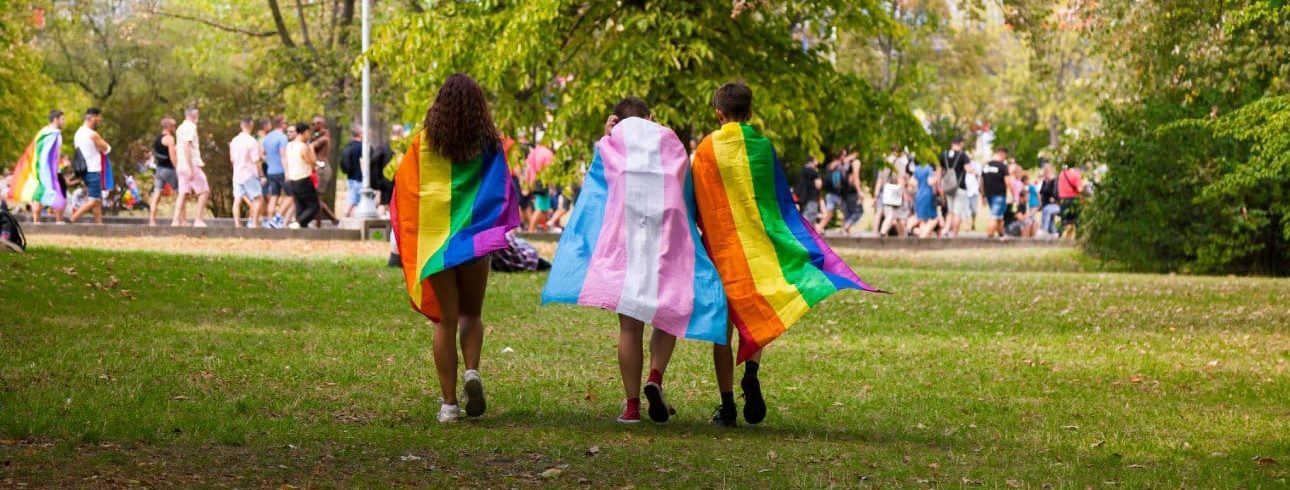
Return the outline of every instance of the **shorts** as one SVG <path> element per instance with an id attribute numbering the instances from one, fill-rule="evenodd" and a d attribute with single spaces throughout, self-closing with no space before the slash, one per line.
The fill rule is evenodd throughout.
<path id="1" fill-rule="evenodd" d="M 973 219 L 978 215 L 979 201 L 978 196 L 970 196 L 968 200 L 970 214 L 969 218 Z"/>
<path id="2" fill-rule="evenodd" d="M 999 220 L 1004 219 L 1007 209 L 1007 200 L 1006 195 L 996 195 L 992 196 L 987 196 L 987 202 L 988 202 L 992 219 Z"/>
<path id="3" fill-rule="evenodd" d="M 268 196 L 278 196 L 284 193 L 285 189 L 285 178 L 284 174 L 268 174 L 266 177 L 266 184 L 264 188 L 264 194 Z"/>
<path id="4" fill-rule="evenodd" d="M 819 204 L 819 199 L 809 200 L 801 204 L 801 212 L 804 218 L 813 223 L 818 221 L 820 213 Z"/>
<path id="5" fill-rule="evenodd" d="M 178 173 L 178 180 L 179 184 L 178 191 L 182 193 L 189 193 L 200 194 L 209 192 L 209 186 L 204 171 L 199 167 L 193 166 L 191 174 L 186 177 L 183 173 Z"/>
<path id="6" fill-rule="evenodd" d="M 233 196 L 235 201 L 244 197 L 252 200 L 259 199 L 262 195 L 262 190 L 258 177 L 251 177 L 241 183 L 235 183 L 233 186 Z"/>
<path id="7" fill-rule="evenodd" d="M 844 202 L 841 195 L 833 193 L 827 193 L 825 196 L 825 207 L 824 211 L 829 214 L 831 214 L 844 205 Z"/>
<path id="8" fill-rule="evenodd" d="M 347 179 L 347 192 L 349 200 L 350 207 L 356 206 L 360 203 L 363 189 L 361 180 Z"/>
<path id="9" fill-rule="evenodd" d="M 534 209 L 539 212 L 546 212 L 551 210 L 550 195 L 544 192 L 534 192 L 532 196 Z"/>
<path id="10" fill-rule="evenodd" d="M 972 200 L 965 191 L 959 190 L 961 191 L 955 193 L 949 200 L 949 212 L 954 215 L 964 218 L 971 218 L 972 212 L 970 201 Z"/>
<path id="11" fill-rule="evenodd" d="M 178 177 L 174 167 L 157 167 L 154 171 L 154 192 L 161 191 L 165 185 L 169 185 L 172 191 L 178 191 Z"/>
<path id="12" fill-rule="evenodd" d="M 897 206 L 883 205 L 881 209 L 883 210 L 883 216 L 890 217 L 890 219 L 900 220 L 904 220 L 908 219 L 911 210 L 905 206 Z"/>
<path id="13" fill-rule="evenodd" d="M 102 192 L 102 174 L 99 172 L 88 172 L 83 179 L 87 192 L 87 197 L 94 199 L 100 199 L 103 197 Z"/>

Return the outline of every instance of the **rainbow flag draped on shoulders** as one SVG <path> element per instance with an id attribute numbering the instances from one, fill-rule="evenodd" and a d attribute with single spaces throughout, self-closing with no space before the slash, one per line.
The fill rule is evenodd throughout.
<path id="1" fill-rule="evenodd" d="M 441 318 L 440 307 L 428 280 L 431 275 L 472 261 L 507 246 L 505 233 L 519 225 L 518 201 L 512 186 L 505 156 L 500 148 L 485 148 L 479 157 L 468 161 L 453 162 L 435 153 L 423 133 L 417 135 L 400 163 L 395 175 L 391 215 L 395 238 L 401 259 L 408 292 L 413 308 L 437 323 Z"/>
<path id="2" fill-rule="evenodd" d="M 610 134 L 595 145 L 595 154 L 567 226 L 561 236 L 553 266 L 543 292 L 543 303 L 567 303 L 602 308 L 640 320 L 674 336 L 725 344 L 728 309 L 716 269 L 701 244 L 694 218 L 696 214 L 687 151 L 673 131 L 643 118 L 628 118 L 617 124 Z"/>
<path id="3" fill-rule="evenodd" d="M 57 175 L 60 158 L 61 130 L 45 126 L 19 158 L 11 184 L 9 198 L 14 201 L 38 203 L 51 208 L 62 209 L 66 203 Z"/>
<path id="4" fill-rule="evenodd" d="M 747 123 L 728 123 L 699 143 L 692 168 L 700 226 L 708 250 L 723 281 L 732 319 L 740 336 L 738 359 L 741 363 L 783 333 L 818 303 L 839 290 L 850 289 L 880 292 L 860 279 L 821 238 L 813 227 L 797 210 L 787 180 L 769 140 Z"/>

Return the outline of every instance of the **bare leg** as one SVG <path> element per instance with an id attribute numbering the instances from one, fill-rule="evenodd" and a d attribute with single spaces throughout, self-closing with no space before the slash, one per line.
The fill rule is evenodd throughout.
<path id="1" fill-rule="evenodd" d="M 258 226 L 260 221 L 262 211 L 264 203 L 263 197 L 258 197 L 250 204 L 251 220 L 251 224 Z"/>
<path id="2" fill-rule="evenodd" d="M 232 211 L 234 222 L 234 227 L 237 228 L 241 227 L 241 216 L 242 198 L 235 198 Z"/>
<path id="3" fill-rule="evenodd" d="M 482 307 L 485 299 L 490 262 L 486 259 L 458 267 L 456 277 L 459 306 L 458 315 L 459 333 L 464 364 L 467 370 L 477 370 L 480 364 L 484 332 L 482 321 Z"/>
<path id="4" fill-rule="evenodd" d="M 186 203 L 187 191 L 180 190 L 177 194 L 175 205 L 174 217 L 171 226 L 181 226 L 185 224 L 184 210 Z"/>
<path id="5" fill-rule="evenodd" d="M 76 222 L 87 212 L 93 211 L 95 217 L 96 223 L 101 224 L 101 201 L 94 198 L 90 198 L 87 204 L 75 210 L 71 217 L 71 222 Z"/>
<path id="6" fill-rule="evenodd" d="M 618 361 L 626 399 L 640 398 L 642 371 L 643 367 L 642 350 L 642 342 L 644 323 L 636 319 L 620 314 L 619 318 L 620 328 L 618 346 Z"/>
<path id="7" fill-rule="evenodd" d="M 205 226 L 204 217 L 204 213 L 209 197 L 209 192 L 205 192 L 198 195 L 197 204 L 194 221 L 194 226 Z"/>
<path id="8" fill-rule="evenodd" d="M 657 371 L 661 374 L 665 373 L 677 341 L 677 337 L 666 332 L 657 329 L 653 329 L 651 336 L 650 354 L 651 352 L 650 366 L 651 370 Z"/>
<path id="9" fill-rule="evenodd" d="M 38 202 L 34 202 L 31 204 L 32 210 L 32 215 L 33 223 L 39 223 L 42 209 L 42 205 Z"/>
<path id="10" fill-rule="evenodd" d="M 458 306 L 457 276 L 455 269 L 449 269 L 430 276 L 429 281 L 440 304 L 441 320 L 436 326 L 433 337 L 433 356 L 444 404 L 457 405 L 457 376 L 458 356 L 457 352 Z"/>
<path id="11" fill-rule="evenodd" d="M 733 330 L 733 325 L 728 325 L 727 334 L 727 345 L 714 344 L 713 349 L 714 367 L 716 372 L 718 387 L 721 393 L 733 393 L 733 375 L 734 361 L 733 352 L 731 347 Z"/>
<path id="12" fill-rule="evenodd" d="M 158 188 L 153 191 L 149 201 L 149 226 L 156 226 L 157 207 L 159 204 L 162 192 L 160 188 Z"/>

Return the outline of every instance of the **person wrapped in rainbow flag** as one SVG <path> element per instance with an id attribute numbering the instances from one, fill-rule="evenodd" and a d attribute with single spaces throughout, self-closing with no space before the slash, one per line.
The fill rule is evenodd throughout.
<path id="1" fill-rule="evenodd" d="M 10 200 L 31 203 L 32 208 L 33 222 L 39 222 L 43 206 L 53 210 L 53 214 L 56 222 L 62 222 L 66 199 L 58 177 L 58 167 L 60 160 L 61 132 L 64 122 L 64 112 L 56 109 L 49 112 L 49 124 L 40 131 L 19 158 L 14 173 L 8 196 Z"/>
<path id="2" fill-rule="evenodd" d="M 562 233 L 553 266 L 542 295 L 543 303 L 579 304 L 617 312 L 619 317 L 618 360 L 626 397 L 619 423 L 635 423 L 641 420 L 642 341 L 645 323 L 652 323 L 650 371 L 644 389 L 650 420 L 666 423 L 673 411 L 663 398 L 662 379 L 678 337 L 721 343 L 726 342 L 727 307 L 715 267 L 700 242 L 694 217 L 696 213 L 686 149 L 673 131 L 653 121 L 646 103 L 630 96 L 618 103 L 606 125 L 606 134 L 595 146 L 594 156 L 566 229 Z"/>
<path id="3" fill-rule="evenodd" d="M 482 311 L 489 268 L 488 254 L 507 247 L 506 233 L 519 225 L 519 211 L 498 132 L 484 91 L 469 75 L 458 73 L 447 78 L 427 111 L 421 132 L 415 135 L 395 174 L 391 218 L 411 306 L 436 324 L 433 340 L 434 360 L 442 394 L 438 422 L 453 423 L 462 415 L 457 392 L 458 336 L 466 370 L 463 377 L 465 416 L 480 417 L 486 408 L 482 378 L 478 370 L 484 337 Z"/>
<path id="4" fill-rule="evenodd" d="M 881 292 L 862 281 L 823 240 L 795 206 L 788 183 L 771 142 L 748 123 L 752 113 L 752 91 L 741 82 L 732 82 L 719 87 L 711 101 L 721 128 L 705 137 L 698 147 L 691 168 L 700 228 L 706 247 L 721 278 L 729 308 L 731 323 L 739 336 L 738 361 L 746 363 L 741 385 L 745 397 L 744 418 L 750 425 L 763 422 L 767 411 L 758 376 L 762 349 L 789 328 L 814 306 L 840 289 Z M 737 424 L 733 389 L 733 362 L 731 346 L 720 343 L 714 345 L 714 363 L 722 401 L 712 420 L 713 425 L 731 427 Z"/>

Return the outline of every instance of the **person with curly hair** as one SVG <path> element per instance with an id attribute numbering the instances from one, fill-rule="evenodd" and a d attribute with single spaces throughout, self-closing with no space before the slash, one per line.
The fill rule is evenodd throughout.
<path id="1" fill-rule="evenodd" d="M 519 211 L 499 133 L 495 127 L 484 90 L 467 74 L 454 74 L 446 79 L 426 115 L 421 133 L 417 135 L 396 171 L 392 218 L 396 240 L 408 290 L 414 308 L 434 322 L 433 355 L 442 396 L 438 422 L 453 423 L 461 417 L 463 403 L 467 417 L 480 417 L 486 409 L 482 379 L 479 372 L 484 330 L 481 318 L 489 269 L 489 254 L 507 247 L 506 233 L 519 225 Z M 458 337 L 465 364 L 463 401 L 457 398 Z"/>

